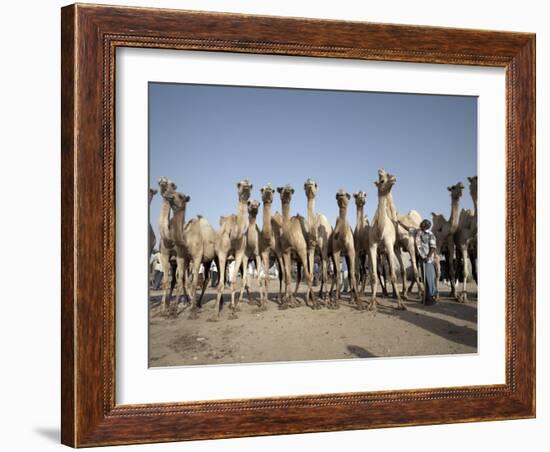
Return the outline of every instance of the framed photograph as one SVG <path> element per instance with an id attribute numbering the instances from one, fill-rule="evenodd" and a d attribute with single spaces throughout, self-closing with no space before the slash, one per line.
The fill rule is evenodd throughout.
<path id="1" fill-rule="evenodd" d="M 524 418 L 535 417 L 535 38 L 534 34 L 77 4 L 62 8 L 62 443 L 79 447 Z"/>

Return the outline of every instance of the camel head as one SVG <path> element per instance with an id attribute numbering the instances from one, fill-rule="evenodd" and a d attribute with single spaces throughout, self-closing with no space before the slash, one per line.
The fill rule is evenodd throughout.
<path id="1" fill-rule="evenodd" d="M 448 190 L 451 194 L 451 198 L 457 200 L 455 199 L 459 199 L 463 195 L 464 186 L 462 182 L 458 182 L 457 184 L 447 187 Z"/>
<path id="2" fill-rule="evenodd" d="M 164 196 L 165 193 L 168 192 L 174 193 L 177 188 L 177 185 L 172 181 L 163 175 L 159 180 L 158 182 L 160 190 L 161 195 Z"/>
<path id="3" fill-rule="evenodd" d="M 308 178 L 304 184 L 304 188 L 306 196 L 309 199 L 315 198 L 316 192 L 317 194 L 318 187 L 317 183 L 312 179 Z"/>
<path id="4" fill-rule="evenodd" d="M 158 192 L 156 189 L 150 188 L 149 189 L 149 202 L 150 204 L 153 198 Z"/>
<path id="5" fill-rule="evenodd" d="M 185 209 L 187 204 L 191 199 L 190 197 L 182 193 L 178 192 L 165 192 L 162 197 L 168 201 L 174 213 Z"/>
<path id="6" fill-rule="evenodd" d="M 471 195 L 473 199 L 477 200 L 477 194 L 478 180 L 478 176 L 474 176 L 472 177 L 468 177 L 469 185 L 469 190 Z"/>
<path id="7" fill-rule="evenodd" d="M 357 207 L 362 207 L 366 204 L 367 194 L 365 193 L 366 192 L 360 191 L 353 194 L 355 201 Z"/>
<path id="8" fill-rule="evenodd" d="M 338 206 L 341 208 L 347 207 L 351 198 L 350 194 L 342 189 L 340 189 L 336 194 L 336 198 Z"/>
<path id="9" fill-rule="evenodd" d="M 270 204 L 273 202 L 273 198 L 274 194 L 275 191 L 271 185 L 271 183 L 268 183 L 268 184 L 260 189 L 262 197 L 262 200 L 264 204 Z"/>
<path id="10" fill-rule="evenodd" d="M 258 213 L 260 205 L 259 201 L 255 200 L 249 200 L 247 204 L 248 206 L 248 212 L 251 217 L 256 217 Z"/>
<path id="11" fill-rule="evenodd" d="M 292 196 L 294 193 L 294 189 L 288 184 L 283 187 L 279 187 L 278 186 L 277 191 L 280 195 L 281 200 L 283 204 L 288 203 L 290 203 Z"/>
<path id="12" fill-rule="evenodd" d="M 378 194 L 383 195 L 388 194 L 397 180 L 396 176 L 386 172 L 384 169 L 378 169 L 378 180 L 374 182 L 378 189 Z"/>
<path id="13" fill-rule="evenodd" d="M 250 197 L 251 192 L 253 187 L 253 185 L 248 179 L 244 179 L 239 182 L 236 183 L 238 191 L 239 199 L 240 202 L 247 202 Z"/>

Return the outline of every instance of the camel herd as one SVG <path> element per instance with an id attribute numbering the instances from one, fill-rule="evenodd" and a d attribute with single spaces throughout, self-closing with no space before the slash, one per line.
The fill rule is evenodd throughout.
<path id="1" fill-rule="evenodd" d="M 305 303 L 314 309 L 320 308 L 319 296 L 332 310 L 339 307 L 341 289 L 340 258 L 346 259 L 352 301 L 359 310 L 377 308 L 378 279 L 383 284 L 380 268 L 388 269 L 387 273 L 397 301 L 397 309 L 406 309 L 401 299 L 406 299 L 415 284 L 421 298 L 424 286 L 419 268 L 414 238 L 402 224 L 419 229 L 421 217 L 415 210 L 403 215 L 398 214 L 391 193 L 397 178 L 380 168 L 376 182 L 378 205 L 371 223 L 363 213 L 367 195 L 362 190 L 354 194 L 357 217 L 355 231 L 349 224 L 347 216 L 351 195 L 342 189 L 335 194 L 339 213 L 334 229 L 323 214 L 314 212 L 318 184 L 309 178 L 304 184 L 308 212 L 307 218 L 290 214 L 290 206 L 295 190 L 289 185 L 274 188 L 269 184 L 261 188 L 263 224 L 261 230 L 257 224 L 260 202 L 250 199 L 253 185 L 247 178 L 237 183 L 238 213 L 220 217 L 219 231 L 215 230 L 201 215 L 186 222 L 185 213 L 190 197 L 178 191 L 175 183 L 164 176 L 158 182 L 162 203 L 160 213 L 160 259 L 163 270 L 161 312 L 173 312 L 183 294 L 190 302 L 190 318 L 196 318 L 207 283 L 209 270 L 214 261 L 219 273 L 213 321 L 219 317 L 222 299 L 228 283 L 231 312 L 234 316 L 248 278 L 248 263 L 254 260 L 260 293 L 259 307 L 265 310 L 268 297 L 268 268 L 276 261 L 279 271 L 279 289 L 278 302 L 281 309 L 297 305 L 296 295 L 303 276 L 306 286 Z M 463 303 L 467 300 L 466 282 L 470 275 L 470 267 L 477 283 L 477 176 L 467 178 L 475 210 L 458 208 L 464 185 L 460 182 L 447 188 L 451 195 L 451 214 L 448 221 L 442 214 L 433 213 L 433 232 L 437 238 L 436 271 L 438 279 L 440 275 L 439 257 L 444 256 L 448 265 L 452 296 Z M 319 264 L 320 290 L 317 295 L 312 288 L 314 261 Z M 403 253 L 408 253 L 411 264 L 412 278 L 408 289 Z M 368 276 L 372 287 L 369 304 L 362 301 Z M 279 195 L 282 213 L 271 213 L 276 190 Z M 205 270 L 201 294 L 196 296 L 201 264 Z M 291 272 L 294 262 L 298 268 L 295 289 L 291 290 Z M 457 269 L 462 268 L 463 290 L 457 294 Z M 149 252 L 153 250 L 156 240 L 153 230 L 149 224 Z M 236 270 L 226 278 L 227 263 L 234 260 Z M 396 290 L 398 266 L 401 272 L 402 291 Z M 238 269 L 243 269 L 239 296 L 237 280 Z M 158 191 L 150 188 L 149 204 Z M 170 263 L 170 256 L 175 255 L 175 269 Z M 333 270 L 329 276 L 329 265 Z"/>

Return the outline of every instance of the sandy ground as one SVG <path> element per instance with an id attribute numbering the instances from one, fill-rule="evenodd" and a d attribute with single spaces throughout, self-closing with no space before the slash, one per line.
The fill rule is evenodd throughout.
<path id="1" fill-rule="evenodd" d="M 339 310 L 320 309 L 314 311 L 304 305 L 280 311 L 275 301 L 278 282 L 272 281 L 270 288 L 270 300 L 267 311 L 260 311 L 256 305 L 245 301 L 239 304 L 240 311 L 235 320 L 230 314 L 228 303 L 224 304 L 219 322 L 212 322 L 215 294 L 214 289 L 208 289 L 203 300 L 203 307 L 197 320 L 189 320 L 187 311 L 183 309 L 175 319 L 161 316 L 159 308 L 160 292 L 152 291 L 150 299 L 150 367 L 188 365 L 289 361 L 327 359 L 358 358 L 473 353 L 477 352 L 477 302 L 474 288 L 470 289 L 470 301 L 464 304 L 455 302 L 447 296 L 449 288 L 441 284 L 440 291 L 443 295 L 438 305 L 425 307 L 416 301 L 405 301 L 407 311 L 395 310 L 395 299 L 379 297 L 379 308 L 377 312 L 357 311 L 345 294 Z M 252 300 L 258 300 L 258 293 L 252 292 Z"/>

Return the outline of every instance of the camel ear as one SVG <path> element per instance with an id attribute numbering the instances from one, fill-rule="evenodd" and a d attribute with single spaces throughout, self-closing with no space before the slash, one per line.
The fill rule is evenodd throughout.
<path id="1" fill-rule="evenodd" d="M 190 196 L 186 195 L 188 196 L 185 196 L 185 202 L 190 202 L 191 199 Z"/>
<path id="2" fill-rule="evenodd" d="M 434 216 L 438 215 L 434 212 L 431 212 L 432 217 L 433 216 Z"/>
<path id="3" fill-rule="evenodd" d="M 374 185 L 377 187 L 379 187 L 380 183 L 379 181 L 374 181 Z"/>
<path id="4" fill-rule="evenodd" d="M 291 194 L 294 194 L 295 191 L 294 188 L 291 188 Z"/>
<path id="5" fill-rule="evenodd" d="M 355 192 L 353 195 L 355 200 L 356 198 L 357 200 L 358 194 L 358 192 Z"/>
<path id="6" fill-rule="evenodd" d="M 264 190 L 263 186 L 260 190 L 260 191 L 263 196 Z"/>
<path id="7" fill-rule="evenodd" d="M 472 182 L 473 178 L 473 177 L 468 176 L 467 178 L 469 182 Z"/>
<path id="8" fill-rule="evenodd" d="M 449 186 L 447 187 L 448 191 L 452 191 L 452 187 Z"/>
<path id="9" fill-rule="evenodd" d="M 238 189 L 240 189 L 241 185 L 241 182 L 239 182 L 236 184 Z"/>
<path id="10" fill-rule="evenodd" d="M 346 196 L 349 201 L 351 197 L 349 193 L 346 192 Z"/>
<path id="11" fill-rule="evenodd" d="M 277 191 L 278 193 L 282 193 L 283 189 L 283 187 L 277 187 Z"/>
<path id="12" fill-rule="evenodd" d="M 248 207 L 249 205 L 250 207 L 251 202 L 249 199 L 247 202 Z"/>

